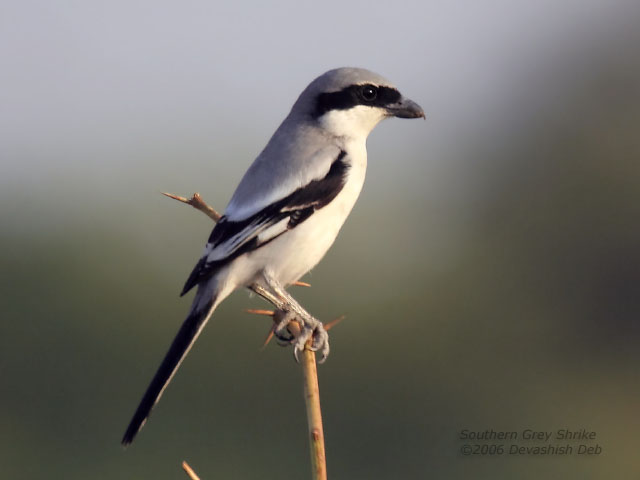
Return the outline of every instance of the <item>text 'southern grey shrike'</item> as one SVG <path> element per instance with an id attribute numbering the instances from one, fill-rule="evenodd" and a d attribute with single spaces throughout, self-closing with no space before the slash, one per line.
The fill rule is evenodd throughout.
<path id="1" fill-rule="evenodd" d="M 277 333 L 284 338 L 287 323 L 296 317 L 303 325 L 301 336 L 292 340 L 295 357 L 311 337 L 313 349 L 321 352 L 324 360 L 329 352 L 328 335 L 320 322 L 303 310 L 284 289 L 303 276 L 319 262 L 333 243 L 340 229 L 355 203 L 363 185 L 367 161 L 366 139 L 375 126 L 386 117 L 424 118 L 424 112 L 418 104 L 403 97 L 389 81 L 370 71 L 357 68 L 340 68 L 327 72 L 313 81 L 301 94 L 285 119 L 243 177 L 222 217 L 211 233 L 202 256 L 186 281 L 182 295 L 197 286 L 197 291 L 188 315 L 176 336 L 131 421 L 122 440 L 123 445 L 131 443 L 216 307 L 236 288 L 256 285 L 286 302 L 291 311 L 277 327 Z"/>

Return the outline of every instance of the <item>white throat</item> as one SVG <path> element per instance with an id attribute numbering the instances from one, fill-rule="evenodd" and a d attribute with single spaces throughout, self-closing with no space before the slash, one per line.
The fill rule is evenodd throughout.
<path id="1" fill-rule="evenodd" d="M 329 111 L 320 117 L 319 121 L 322 127 L 333 135 L 358 142 L 364 142 L 369 134 L 381 120 L 385 119 L 385 113 L 380 109 L 359 105 L 349 109 L 341 110 L 333 110 Z"/>

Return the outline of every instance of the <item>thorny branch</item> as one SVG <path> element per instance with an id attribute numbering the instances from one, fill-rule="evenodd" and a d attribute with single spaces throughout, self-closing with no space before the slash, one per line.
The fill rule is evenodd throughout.
<path id="1" fill-rule="evenodd" d="M 309 439 L 311 452 L 312 470 L 312 480 L 327 480 L 327 474 L 324 438 L 319 393 L 319 389 L 315 353 L 306 347 L 301 357 L 304 385 L 304 396 L 307 414 Z M 267 345 L 274 335 L 274 330 L 280 319 L 285 305 L 283 300 L 273 295 L 259 285 L 255 284 L 248 288 L 274 305 L 276 311 L 251 309 L 246 312 L 272 317 L 274 323 L 264 343 L 263 347 Z M 198 193 L 194 193 L 190 199 L 163 192 L 164 195 L 189 205 L 204 213 L 216 223 L 222 216 L 204 201 Z M 300 334 L 300 323 L 293 321 L 287 327 L 294 337 Z M 187 463 L 183 462 L 183 469 L 192 480 L 199 480 L 199 478 Z M 329 330 L 345 317 L 340 317 L 325 325 L 325 329 Z M 310 285 L 304 282 L 296 282 L 295 285 L 309 287 Z M 307 347 L 311 346 L 309 341 Z"/>

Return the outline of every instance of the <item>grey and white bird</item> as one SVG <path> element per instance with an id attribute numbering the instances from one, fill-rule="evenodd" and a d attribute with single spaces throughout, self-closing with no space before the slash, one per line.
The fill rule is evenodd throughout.
<path id="1" fill-rule="evenodd" d="M 311 337 L 313 349 L 321 351 L 324 360 L 329 352 L 328 336 L 321 323 L 305 311 L 284 289 L 315 267 L 329 249 L 356 201 L 363 186 L 367 162 L 366 139 L 375 126 L 386 117 L 424 118 L 424 112 L 418 104 L 402 96 L 388 80 L 368 70 L 357 68 L 339 68 L 327 72 L 314 80 L 301 94 L 285 119 L 245 174 L 232 197 L 223 216 L 213 229 L 202 255 L 186 282 L 181 295 L 198 286 L 188 315 L 142 399 L 121 442 L 129 445 L 141 428 L 216 307 L 238 287 L 251 287 L 281 301 L 287 314 L 276 330 L 283 335 L 288 321 L 297 317 L 303 324 L 301 336 L 292 340 L 295 357 Z"/>

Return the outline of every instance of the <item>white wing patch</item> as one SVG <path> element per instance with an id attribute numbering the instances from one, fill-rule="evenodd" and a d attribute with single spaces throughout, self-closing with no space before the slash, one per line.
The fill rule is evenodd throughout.
<path id="1" fill-rule="evenodd" d="M 262 244 L 267 242 L 275 238 L 287 230 L 287 227 L 290 220 L 289 215 L 277 223 L 267 228 L 262 232 L 258 236 L 258 243 Z"/>
<path id="2" fill-rule="evenodd" d="M 206 262 L 208 263 L 224 259 L 230 255 L 244 244 L 256 237 L 261 241 L 264 230 L 269 231 L 284 221 L 288 222 L 289 217 L 287 217 L 275 225 L 270 226 L 268 222 L 269 219 L 265 219 L 261 222 L 255 223 L 251 223 L 241 230 L 221 243 L 215 246 L 209 242 L 207 245 Z M 282 230 L 286 230 L 286 224 Z"/>

